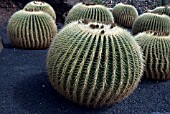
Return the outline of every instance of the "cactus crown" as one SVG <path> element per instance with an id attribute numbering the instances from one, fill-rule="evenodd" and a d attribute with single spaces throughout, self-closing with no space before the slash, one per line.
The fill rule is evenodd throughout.
<path id="1" fill-rule="evenodd" d="M 138 84 L 142 75 L 143 67 L 143 63 L 142 54 L 139 46 L 134 40 L 129 32 L 117 26 L 113 23 L 109 25 L 101 24 L 103 23 L 90 22 L 86 20 L 81 21 L 75 21 L 65 26 L 58 34 L 53 41 L 50 47 L 48 54 L 47 63 L 49 78 L 52 85 L 57 91 L 64 96 L 69 99 L 81 105 L 96 107 L 107 105 L 110 105 L 123 99 L 130 95 L 134 90 Z"/>
<path id="2" fill-rule="evenodd" d="M 51 5 L 45 2 L 41 1 L 32 1 L 28 3 L 27 3 L 24 8 L 24 10 L 29 11 L 43 11 L 47 13 L 51 16 L 52 16 L 55 21 L 56 21 L 56 15 L 54 10 Z"/>
<path id="3" fill-rule="evenodd" d="M 144 76 L 147 78 L 155 80 L 165 80 L 170 79 L 170 47 L 170 34 L 168 33 L 163 33 L 152 31 L 147 31 L 145 32 L 139 33 L 139 34 L 135 36 L 135 39 L 140 46 L 142 48 L 145 60 L 145 63 Z"/>
<path id="4" fill-rule="evenodd" d="M 170 20 L 169 16 L 168 16 L 164 14 L 159 14 L 149 13 L 145 13 L 141 15 L 135 20 L 135 21 L 132 27 L 132 30 L 133 34 L 137 34 L 137 33 L 149 30 L 164 32 L 170 32 Z"/>
<path id="5" fill-rule="evenodd" d="M 69 12 L 65 20 L 65 24 L 67 24 L 73 21 L 84 19 L 88 19 L 94 22 L 100 22 L 106 24 L 112 23 L 114 19 L 113 18 L 112 14 L 111 13 L 105 6 L 94 4 L 87 4 L 79 3 L 74 6 L 73 7 Z"/>
<path id="6" fill-rule="evenodd" d="M 7 30 L 9 37 L 11 40 L 14 46 L 22 48 L 33 49 L 39 49 L 48 48 L 51 43 L 52 38 L 56 35 L 57 29 L 55 22 L 50 15 L 45 12 L 41 11 L 31 11 L 21 10 L 16 12 L 15 12 L 10 19 L 8 23 Z"/>
<path id="7" fill-rule="evenodd" d="M 115 22 L 119 25 L 125 27 L 132 28 L 133 23 L 138 16 L 138 13 L 135 7 L 131 5 L 127 4 L 120 3 L 115 6 L 113 8 L 111 12 L 112 12 L 114 19 L 115 17 Z"/>

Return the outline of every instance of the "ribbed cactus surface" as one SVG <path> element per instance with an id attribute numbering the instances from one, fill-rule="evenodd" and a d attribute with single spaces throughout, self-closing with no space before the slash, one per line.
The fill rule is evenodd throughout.
<path id="1" fill-rule="evenodd" d="M 120 3 L 118 4 L 117 5 L 113 7 L 112 12 L 114 18 L 116 23 L 121 26 L 129 28 L 132 28 L 132 26 L 135 20 L 138 16 L 138 13 L 135 7 L 131 5 L 127 4 Z"/>
<path id="2" fill-rule="evenodd" d="M 169 16 L 170 16 L 170 6 L 161 6 L 157 7 L 155 9 L 151 10 L 148 11 L 148 12 L 161 14 L 165 14 Z"/>
<path id="3" fill-rule="evenodd" d="M 119 27 L 115 26 L 115 24 L 107 25 L 98 24 L 85 21 L 81 22 L 73 22 L 64 27 L 58 34 L 53 41 L 49 49 L 47 61 L 49 79 L 53 87 L 61 94 L 67 98 L 81 105 L 84 105 L 88 107 L 96 107 L 107 106 L 117 102 L 125 98 L 131 94 L 137 86 L 141 78 L 143 69 L 143 60 L 141 51 L 139 46 L 132 37 L 129 32 Z"/>
<path id="4" fill-rule="evenodd" d="M 24 8 L 24 9 L 38 11 L 42 11 L 46 12 L 51 16 L 52 16 L 55 21 L 56 21 L 56 15 L 54 10 L 51 5 L 45 2 L 41 1 L 32 1 L 28 3 L 27 3 Z"/>
<path id="5" fill-rule="evenodd" d="M 44 12 L 40 11 L 30 11 L 20 10 L 13 14 L 8 23 L 7 30 L 9 37 L 14 46 L 22 48 L 33 49 L 37 49 L 48 48 L 51 43 L 52 38 L 56 35 L 57 29 L 55 22 L 50 15 Z"/>
<path id="6" fill-rule="evenodd" d="M 166 15 L 162 14 L 163 15 L 159 14 L 149 13 L 143 13 L 145 14 L 140 15 L 135 21 L 133 25 L 132 30 L 133 34 L 137 34 L 137 33 L 149 30 L 164 32 L 170 32 L 170 17 Z"/>
<path id="7" fill-rule="evenodd" d="M 101 22 L 107 24 L 112 23 L 114 21 L 112 13 L 109 10 L 109 9 L 104 6 L 95 4 L 79 3 L 75 5 L 69 12 L 65 20 L 65 24 L 67 24 L 73 21 L 79 20 L 82 19 L 87 19 L 94 22 Z"/>
<path id="8" fill-rule="evenodd" d="M 136 40 L 143 50 L 143 52 L 145 60 L 145 67 L 144 76 L 147 78 L 157 80 L 165 80 L 170 79 L 170 34 L 168 33 L 163 33 L 165 34 L 154 32 L 145 32 L 141 33 L 136 36 L 135 35 L 135 40 Z"/>

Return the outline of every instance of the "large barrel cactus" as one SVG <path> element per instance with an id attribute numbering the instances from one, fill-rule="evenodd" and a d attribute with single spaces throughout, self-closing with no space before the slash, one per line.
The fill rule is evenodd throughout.
<path id="1" fill-rule="evenodd" d="M 135 36 L 135 40 L 136 40 L 143 50 L 144 55 L 146 64 L 145 63 L 144 76 L 147 78 L 157 80 L 165 80 L 170 79 L 170 34 L 168 33 L 155 32 L 151 31 L 147 31 L 139 34 Z"/>
<path id="2" fill-rule="evenodd" d="M 138 13 L 135 7 L 131 5 L 127 4 L 120 3 L 118 4 L 117 5 L 113 7 L 112 12 L 114 18 L 116 23 L 121 26 L 129 28 L 132 28 L 132 26 L 135 20 L 138 16 Z"/>
<path id="3" fill-rule="evenodd" d="M 170 32 L 170 17 L 166 15 L 162 14 L 147 13 L 143 13 L 145 14 L 140 15 L 135 21 L 133 25 L 132 30 L 133 34 L 137 34 L 137 33 L 149 30 L 164 32 Z"/>
<path id="4" fill-rule="evenodd" d="M 40 11 L 38 10 L 46 12 L 50 15 L 50 17 L 51 15 L 56 22 L 56 15 L 54 10 L 51 5 L 45 2 L 41 1 L 32 1 L 28 3 L 27 3 L 24 8 L 24 9 L 38 11 Z"/>
<path id="5" fill-rule="evenodd" d="M 151 10 L 148 11 L 148 12 L 161 14 L 165 14 L 169 16 L 170 16 L 170 6 L 161 6 L 157 7 L 155 9 Z"/>
<path id="6" fill-rule="evenodd" d="M 49 79 L 53 87 L 61 94 L 67 98 L 81 105 L 84 105 L 88 107 L 96 107 L 107 106 L 117 102 L 125 98 L 131 94 L 137 86 L 141 78 L 143 69 L 143 60 L 141 51 L 139 46 L 132 37 L 129 32 L 119 27 L 115 26 L 115 24 L 107 25 L 100 24 L 84 21 L 80 22 L 73 22 L 64 27 L 58 34 L 53 41 L 49 49 L 47 61 Z"/>
<path id="7" fill-rule="evenodd" d="M 82 19 L 87 19 L 94 22 L 101 22 L 105 24 L 107 24 L 112 23 L 114 19 L 113 20 L 113 16 L 109 10 L 109 9 L 104 6 L 95 4 L 93 3 L 79 3 L 75 5 L 69 12 L 65 20 L 65 24 L 67 24 L 73 21 L 79 20 Z"/>
<path id="8" fill-rule="evenodd" d="M 8 23 L 7 30 L 9 37 L 14 46 L 21 48 L 34 49 L 39 49 L 48 48 L 51 43 L 52 38 L 56 35 L 57 29 L 55 22 L 51 16 L 45 12 L 39 11 L 32 11 L 20 10 L 13 14 Z"/>

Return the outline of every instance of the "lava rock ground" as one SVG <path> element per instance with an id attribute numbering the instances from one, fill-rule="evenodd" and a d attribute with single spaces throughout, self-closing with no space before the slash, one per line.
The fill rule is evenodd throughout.
<path id="1" fill-rule="evenodd" d="M 12 45 L 6 32 L 7 21 L 12 14 L 16 10 L 7 10 L 3 8 L 0 8 L 0 36 L 3 40 L 4 44 L 4 48 L 0 53 L 0 114 L 170 114 L 170 81 L 156 82 L 143 79 L 135 91 L 126 99 L 121 102 L 109 107 L 100 108 L 94 109 L 90 109 L 83 107 L 77 105 L 67 100 L 61 96 L 53 89 L 48 80 L 47 70 L 46 65 L 46 58 L 48 49 L 44 50 L 27 50 L 15 48 Z"/>

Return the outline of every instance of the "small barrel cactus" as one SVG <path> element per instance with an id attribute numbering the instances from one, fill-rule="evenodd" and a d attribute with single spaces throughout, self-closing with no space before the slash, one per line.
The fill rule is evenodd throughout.
<path id="1" fill-rule="evenodd" d="M 66 17 L 65 22 L 65 24 L 67 24 L 73 21 L 84 19 L 87 19 L 94 22 L 100 22 L 106 24 L 112 23 L 114 20 L 113 16 L 109 10 L 109 9 L 104 6 L 95 4 L 93 3 L 79 3 L 77 4 L 71 9 Z"/>
<path id="2" fill-rule="evenodd" d="M 113 7 L 112 12 L 114 18 L 116 23 L 121 26 L 126 27 L 124 28 L 128 27 L 126 28 L 132 28 L 132 26 L 134 22 L 138 16 L 138 13 L 135 7 L 131 5 L 127 4 L 120 3 L 118 4 L 117 5 Z"/>
<path id="3" fill-rule="evenodd" d="M 158 7 L 154 8 L 156 9 L 150 10 L 148 12 L 161 14 L 165 14 L 169 16 L 170 16 L 170 6 L 162 6 Z"/>
<path id="4" fill-rule="evenodd" d="M 145 32 L 139 33 L 139 34 L 135 36 L 135 40 L 136 40 L 143 50 L 144 55 L 146 64 L 145 63 L 144 76 L 147 78 L 157 80 L 165 80 L 170 79 L 170 34 L 168 33 L 164 33 L 151 31 L 147 31 Z"/>
<path id="5" fill-rule="evenodd" d="M 56 21 L 56 15 L 54 10 L 51 5 L 45 2 L 41 1 L 32 1 L 28 3 L 27 3 L 24 8 L 25 9 L 30 9 L 31 11 L 31 9 L 35 11 L 40 11 L 38 10 L 46 12 L 51 16 L 52 16 L 55 21 Z"/>
<path id="6" fill-rule="evenodd" d="M 39 49 L 48 48 L 51 43 L 53 37 L 56 35 L 57 29 L 55 22 L 50 15 L 45 12 L 41 11 L 32 11 L 20 10 L 13 14 L 8 23 L 7 30 L 9 37 L 14 46 L 21 48 L 34 49 Z"/>
<path id="7" fill-rule="evenodd" d="M 48 69 L 49 79 L 53 87 L 62 95 L 76 103 L 90 107 L 95 107 L 108 106 L 121 100 L 129 96 L 134 90 L 137 86 L 141 78 L 143 71 L 143 62 L 142 53 L 139 46 L 130 34 L 129 32 L 117 26 L 113 22 L 111 25 L 107 25 L 99 23 L 90 22 L 83 20 L 85 21 L 73 22 L 64 27 L 57 35 L 54 39 L 49 49 L 47 60 L 47 65 Z"/>
<path id="8" fill-rule="evenodd" d="M 162 14 L 147 13 L 143 13 L 145 14 L 140 15 L 135 21 L 132 27 L 132 30 L 133 34 L 137 34 L 137 33 L 149 30 L 164 32 L 170 32 L 170 17 L 166 15 Z"/>

